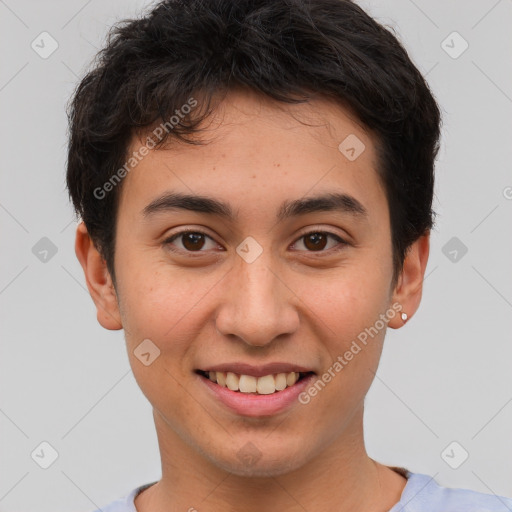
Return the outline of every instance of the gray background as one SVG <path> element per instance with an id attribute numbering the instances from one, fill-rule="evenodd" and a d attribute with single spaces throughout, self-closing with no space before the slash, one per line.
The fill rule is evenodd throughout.
<path id="1" fill-rule="evenodd" d="M 2 339 L 0 361 L 0 511 L 87 511 L 113 500 L 138 485 L 160 478 L 159 455 L 150 408 L 130 372 L 122 331 L 105 331 L 96 321 L 96 313 L 74 253 L 75 222 L 65 187 L 66 116 L 63 107 L 114 20 L 137 14 L 149 2 L 112 0 L 32 1 L 0 0 L 1 66 L 0 70 L 1 158 L 0 222 L 4 250 L 0 252 L 0 307 Z M 376 0 L 360 2 L 374 17 L 394 29 L 417 65 L 425 74 L 444 112 L 443 140 L 437 166 L 436 211 L 440 214 L 433 236 L 422 307 L 407 326 L 397 331 L 389 330 L 379 371 L 367 399 L 366 436 L 368 453 L 377 460 L 434 476 L 442 484 L 512 497 L 512 358 L 511 329 L 512 307 L 512 174 L 510 170 L 512 137 L 511 0 L 449 1 Z M 58 42 L 58 49 L 45 60 L 30 46 L 33 40 L 48 52 L 52 41 L 40 42 L 45 30 Z M 58 459 L 46 470 L 39 465 L 50 462 L 50 451 L 39 446 L 45 440 L 58 452 Z M 45 254 L 45 237 L 51 240 L 58 252 Z M 458 57 L 465 40 L 470 46 Z M 461 465 L 466 450 L 470 456 Z"/>

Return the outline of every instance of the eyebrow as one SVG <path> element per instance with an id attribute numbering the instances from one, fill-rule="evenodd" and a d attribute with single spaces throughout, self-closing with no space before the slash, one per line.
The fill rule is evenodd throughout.
<path id="1" fill-rule="evenodd" d="M 277 221 L 282 221 L 292 217 L 319 212 L 336 211 L 351 215 L 357 218 L 364 218 L 368 217 L 367 209 L 354 197 L 344 193 L 330 193 L 321 195 L 297 199 L 283 202 L 277 215 Z M 207 196 L 170 192 L 160 196 L 147 205 L 142 211 L 142 215 L 146 218 L 158 213 L 170 211 L 185 210 L 218 216 L 233 223 L 238 218 L 229 204 Z"/>

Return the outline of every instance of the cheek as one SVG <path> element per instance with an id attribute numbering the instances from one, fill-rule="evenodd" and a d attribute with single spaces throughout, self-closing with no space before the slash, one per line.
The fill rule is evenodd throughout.
<path id="1" fill-rule="evenodd" d="M 380 359 L 387 323 L 382 321 L 381 316 L 389 310 L 387 274 L 376 267 L 375 273 L 353 267 L 338 274 L 338 279 L 319 285 L 315 292 L 308 294 L 308 303 L 317 317 L 316 324 L 324 326 L 321 337 L 330 357 L 324 370 L 326 380 L 325 393 L 326 403 L 334 404 L 340 412 L 352 409 L 365 395 L 371 384 Z"/>
<path id="2" fill-rule="evenodd" d="M 379 317 L 387 311 L 383 293 L 375 290 L 371 301 L 361 293 L 345 290 L 337 293 L 330 298 L 331 306 L 325 312 L 326 328 L 323 332 L 323 343 L 329 357 L 318 379 L 321 383 L 315 384 L 307 390 L 304 400 L 317 400 L 313 397 L 319 395 L 319 405 L 324 404 L 317 410 L 319 414 L 335 433 L 340 422 L 346 420 L 348 415 L 360 406 L 372 383 L 379 364 L 387 324 Z"/>
<path id="3" fill-rule="evenodd" d="M 127 344 L 132 351 L 143 339 L 151 339 L 161 351 L 172 356 L 182 355 L 189 348 L 190 342 L 196 338 L 204 321 L 206 300 L 209 291 L 220 278 L 217 274 L 194 273 L 189 270 L 174 267 L 163 261 L 150 262 L 141 260 L 139 265 L 134 255 L 119 262 L 119 280 L 123 285 L 119 291 L 121 316 L 126 333 Z"/>
<path id="4" fill-rule="evenodd" d="M 342 269 L 330 278 L 318 281 L 316 285 L 306 279 L 302 280 L 302 295 L 308 305 L 323 321 L 332 334 L 332 338 L 345 341 L 349 338 L 355 338 L 361 330 L 373 324 L 388 307 L 388 276 L 378 268 L 374 271 L 364 268 L 359 269 L 354 266 L 350 268 Z"/>

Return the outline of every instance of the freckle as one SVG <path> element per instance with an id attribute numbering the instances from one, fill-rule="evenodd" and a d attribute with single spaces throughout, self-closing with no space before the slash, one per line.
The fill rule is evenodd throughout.
<path id="1" fill-rule="evenodd" d="M 213 167 L 213 170 L 215 170 L 215 167 Z"/>
<path id="2" fill-rule="evenodd" d="M 278 163 L 277 166 L 278 167 L 281 165 Z"/>

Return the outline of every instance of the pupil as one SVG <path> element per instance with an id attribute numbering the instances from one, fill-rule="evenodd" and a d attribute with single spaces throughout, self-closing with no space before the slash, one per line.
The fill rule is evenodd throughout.
<path id="1" fill-rule="evenodd" d="M 202 246 L 202 241 L 204 244 L 204 240 L 202 240 L 203 236 L 202 234 L 198 233 L 188 233 L 186 234 L 185 234 L 183 243 L 185 247 L 189 250 L 193 250 L 200 249 Z"/>
<path id="2" fill-rule="evenodd" d="M 326 238 L 325 234 L 321 233 L 315 233 L 308 235 L 306 238 L 306 243 L 305 245 L 310 249 L 322 249 L 325 247 L 326 243 Z M 312 242 L 311 246 L 309 246 L 309 242 Z"/>

